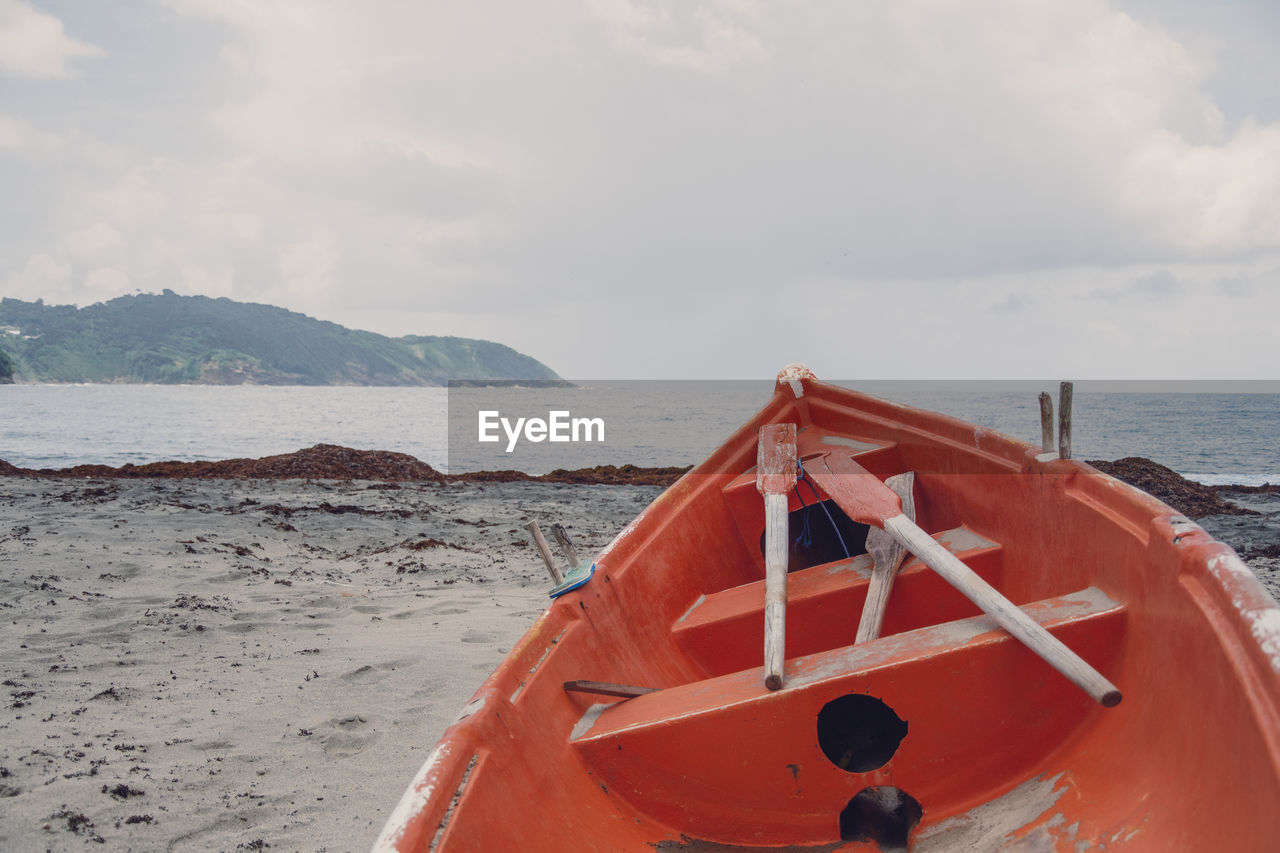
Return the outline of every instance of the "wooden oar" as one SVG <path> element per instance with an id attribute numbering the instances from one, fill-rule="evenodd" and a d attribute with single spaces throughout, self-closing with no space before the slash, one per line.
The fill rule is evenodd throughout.
<path id="1" fill-rule="evenodd" d="M 879 527 L 873 527 L 868 531 L 866 546 L 874 561 L 872 573 L 854 643 L 862 643 L 879 638 L 891 588 L 906 553 L 903 545 Z M 886 479 L 885 484 L 900 498 L 903 515 L 914 522 L 915 510 L 913 490 L 914 472 L 908 472 Z"/>
<path id="2" fill-rule="evenodd" d="M 765 549 L 766 579 L 765 588 L 764 683 L 769 690 L 779 690 L 783 685 L 783 672 L 785 657 L 785 614 L 787 599 L 788 544 L 789 519 L 788 514 L 788 492 L 793 488 L 797 475 L 796 431 L 794 423 L 764 425 L 759 433 L 757 463 L 757 488 L 764 495 L 765 515 Z"/>
<path id="3" fill-rule="evenodd" d="M 1121 701 L 1121 692 L 1095 669 L 982 579 L 949 551 L 904 515 L 898 496 L 886 485 L 851 458 L 838 454 L 827 454 L 806 461 L 805 470 L 852 520 L 882 528 L 946 580 L 1012 635 L 1105 707 L 1113 707 Z"/>

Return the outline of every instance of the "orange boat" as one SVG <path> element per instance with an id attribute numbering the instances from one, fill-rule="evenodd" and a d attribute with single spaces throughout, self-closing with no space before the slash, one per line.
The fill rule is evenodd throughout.
<path id="1" fill-rule="evenodd" d="M 709 458 L 667 490 L 571 581 L 448 729 L 391 816 L 374 849 L 410 851 L 700 851 L 779 850 L 1259 851 L 1280 849 L 1280 610 L 1233 551 L 1162 503 L 1083 464 L 962 422 L 821 383 L 795 365 L 782 373 L 768 405 Z"/>

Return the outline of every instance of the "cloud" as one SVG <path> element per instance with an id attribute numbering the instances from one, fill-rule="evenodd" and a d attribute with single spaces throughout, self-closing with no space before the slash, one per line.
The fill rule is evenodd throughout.
<path id="1" fill-rule="evenodd" d="M 38 10 L 22 0 L 0 0 L 0 73 L 22 77 L 57 78 L 74 76 L 76 72 L 71 64 L 78 60 L 103 56 L 103 52 L 100 48 L 69 36 L 65 33 L 63 24 L 58 18 Z"/>
<path id="2" fill-rule="evenodd" d="M 1220 276 L 1216 282 L 1218 289 L 1227 296 L 1234 298 L 1247 298 L 1256 294 L 1256 285 L 1250 276 L 1239 272 L 1233 274 Z"/>
<path id="3" fill-rule="evenodd" d="M 1090 293 L 1091 298 L 1104 300 L 1112 304 L 1127 300 L 1137 299 L 1144 300 L 1168 298 L 1183 293 L 1186 288 L 1183 281 L 1169 269 L 1161 268 L 1129 276 L 1126 280 L 1117 280 L 1104 287 L 1093 289 Z"/>
<path id="4" fill-rule="evenodd" d="M 1023 289 L 1005 293 L 993 306 L 993 311 L 1011 314 L 1022 314 L 1034 308 L 1040 301 L 1034 292 Z"/>
<path id="5" fill-rule="evenodd" d="M 678 2 L 640 2 L 636 0 L 591 0 L 589 6 L 604 26 L 612 44 L 622 51 L 642 58 L 656 66 L 673 68 L 711 76 L 723 76 L 743 66 L 758 64 L 768 60 L 771 54 L 760 35 L 729 17 L 744 10 L 743 4 L 719 2 L 699 6 Z"/>
<path id="6" fill-rule="evenodd" d="M 88 293 L 96 295 L 99 300 L 110 299 L 128 292 L 132 287 L 132 283 L 129 277 L 123 272 L 114 268 L 104 267 L 92 269 L 85 277 L 84 288 Z"/>
<path id="7" fill-rule="evenodd" d="M 23 119 L 15 116 L 0 113 L 0 149 L 13 151 L 22 150 L 49 151 L 58 149 L 64 143 L 59 135 L 39 130 Z"/>
<path id="8" fill-rule="evenodd" d="M 284 288 L 313 293 L 327 291 L 335 286 L 334 271 L 339 259 L 335 245 L 334 235 L 321 233 L 283 247 L 279 252 L 278 265 Z"/>
<path id="9" fill-rule="evenodd" d="M 95 265 L 102 262 L 111 261 L 119 262 L 124 254 L 127 247 L 121 233 L 114 228 L 99 221 L 69 234 L 60 244 L 68 257 L 81 264 Z"/>
<path id="10" fill-rule="evenodd" d="M 27 260 L 23 270 L 10 276 L 6 283 L 6 295 L 30 300 L 44 297 L 53 301 L 66 298 L 70 292 L 65 287 L 71 272 L 70 265 L 59 261 L 47 254 L 31 255 Z"/>
<path id="11" fill-rule="evenodd" d="M 1166 297 L 1183 292 L 1184 286 L 1175 275 L 1166 269 L 1159 269 L 1131 280 L 1128 290 L 1131 293 L 1145 296 Z"/>
<path id="12" fill-rule="evenodd" d="M 1280 126 L 1260 126 L 1250 119 L 1221 144 L 1194 144 L 1164 128 L 1152 128 L 1142 144 L 1130 153 L 1130 168 L 1119 189 L 1123 209 L 1152 225 L 1153 244 L 1167 251 L 1171 248 L 1188 257 L 1218 257 L 1280 246 Z"/>
<path id="13" fill-rule="evenodd" d="M 93 301 L 109 283 L 262 301 L 392 333 L 454 333 L 499 338 L 575 373 L 575 365 L 622 376 L 684 371 L 697 362 L 713 375 L 755 375 L 808 353 L 884 371 L 997 370 L 1047 329 L 1066 339 L 1085 329 L 1102 362 L 1068 350 L 1081 368 L 1165 353 L 1164 328 L 1115 314 L 1121 302 L 1159 297 L 1166 322 L 1200 306 L 1198 288 L 1235 295 L 1232 322 L 1254 329 L 1270 299 L 1262 285 L 1280 252 L 1280 123 L 1230 114 L 1219 105 L 1214 55 L 1100 0 L 987 1 L 974 8 L 910 0 L 892 4 L 821 2 L 794 7 L 749 0 L 565 0 L 559 3 L 445 4 L 167 0 L 150 36 L 176 54 L 207 56 L 197 102 L 174 128 L 170 100 L 141 112 L 118 63 L 148 55 L 84 31 L 110 49 L 99 88 L 62 103 L 20 80 L 22 98 L 0 121 L 0 148 L 46 151 L 21 175 L 34 215 L 19 238 L 0 230 L 0 280 L 33 296 L 36 282 L 72 301 Z M 170 67 L 136 65 L 136 78 L 163 79 Z M 852 332 L 886 351 L 847 345 Z M 52 265 L 43 274 L 28 261 L 37 251 Z M 1255 286 L 1218 284 L 1235 275 Z"/>

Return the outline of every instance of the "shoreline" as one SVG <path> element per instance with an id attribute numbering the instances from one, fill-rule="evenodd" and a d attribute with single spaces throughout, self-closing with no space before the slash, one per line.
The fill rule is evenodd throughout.
<path id="1" fill-rule="evenodd" d="M 483 471 L 446 474 L 411 455 L 394 451 L 362 450 L 332 444 L 319 444 L 292 453 L 256 458 L 241 458 L 213 461 L 160 461 L 138 465 L 111 466 L 96 464 L 84 464 L 63 468 L 26 469 L 0 459 L 0 476 L 49 478 L 282 480 L 287 479 L 333 480 L 338 481 L 364 480 L 390 482 L 540 482 L 585 485 L 628 485 L 669 486 L 693 466 L 652 467 L 603 465 L 578 469 L 557 469 L 540 476 L 514 470 Z"/>
<path id="2" fill-rule="evenodd" d="M 240 458 L 212 461 L 169 460 L 118 466 L 83 464 L 61 468 L 23 469 L 0 458 L 0 476 L 51 478 L 247 480 L 309 480 L 405 482 L 539 482 L 584 485 L 671 485 L 694 466 L 653 467 L 601 465 L 588 468 L 554 470 L 539 476 L 516 470 L 489 470 L 447 474 L 407 453 L 378 450 L 360 450 L 339 445 L 319 444 L 295 452 L 256 458 Z M 1186 478 L 1169 468 L 1144 457 L 1127 457 L 1116 460 L 1087 460 L 1087 465 L 1147 492 L 1194 519 L 1211 515 L 1254 514 L 1251 510 L 1222 499 L 1222 495 L 1280 495 L 1280 484 L 1247 485 L 1239 484 L 1206 485 Z"/>

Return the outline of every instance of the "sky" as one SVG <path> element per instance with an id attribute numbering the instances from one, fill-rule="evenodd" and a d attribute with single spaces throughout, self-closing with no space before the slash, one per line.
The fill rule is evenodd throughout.
<path id="1" fill-rule="evenodd" d="M 382 334 L 449 334 L 503 341 L 571 378 L 763 378 L 798 360 L 826 378 L 1275 379 L 1280 370 L 1280 4 L 1259 0 L 1205 4 L 1188 0 L 978 0 L 974 2 L 758 2 L 754 0 L 476 0 L 469 2 L 306 0 L 0 0 L 0 296 L 80 305 L 161 289 L 275 305 Z"/>

